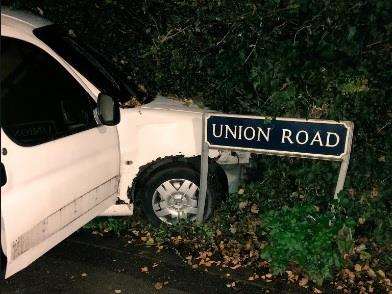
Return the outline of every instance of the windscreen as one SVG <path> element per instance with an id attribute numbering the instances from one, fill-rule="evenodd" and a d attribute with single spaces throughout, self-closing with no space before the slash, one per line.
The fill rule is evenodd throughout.
<path id="1" fill-rule="evenodd" d="M 82 42 L 72 35 L 67 33 L 55 24 L 42 27 L 33 30 L 34 35 L 44 42 L 93 84 L 103 93 L 110 95 L 114 98 L 118 99 L 120 103 L 125 103 L 131 99 L 135 98 L 141 103 L 148 103 L 151 99 L 149 94 L 140 90 L 132 81 L 127 80 L 125 74 L 114 67 L 105 57 L 92 47 Z"/>

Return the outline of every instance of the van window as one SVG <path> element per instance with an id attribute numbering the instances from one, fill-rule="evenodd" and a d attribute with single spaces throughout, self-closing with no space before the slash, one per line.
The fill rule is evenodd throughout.
<path id="1" fill-rule="evenodd" d="M 77 81 L 52 57 L 41 49 L 30 43 L 17 39 L 1 36 L 1 67 L 0 71 L 1 81 L 1 125 L 5 133 L 16 143 L 23 146 L 33 146 L 93 128 L 97 125 L 93 112 L 96 103 Z"/>
<path id="2" fill-rule="evenodd" d="M 150 102 L 153 97 L 148 93 L 140 89 L 137 85 L 127 78 L 125 73 L 119 70 L 101 54 L 94 48 L 84 43 L 73 34 L 70 34 L 55 24 L 45 26 L 33 29 L 33 34 L 47 45 L 93 84 L 102 92 L 111 96 L 116 99 L 121 103 L 125 103 L 134 97 L 143 104 Z"/>

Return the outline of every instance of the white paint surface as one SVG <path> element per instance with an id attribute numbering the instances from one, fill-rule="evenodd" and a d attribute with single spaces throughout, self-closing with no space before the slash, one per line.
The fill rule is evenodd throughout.
<path id="1" fill-rule="evenodd" d="M 127 192 L 141 167 L 160 158 L 179 155 L 190 157 L 201 155 L 202 110 L 195 107 L 189 107 L 177 101 L 160 97 L 154 101 L 141 107 L 121 110 L 121 122 L 117 127 L 100 126 L 86 131 L 32 147 L 19 146 L 10 140 L 1 129 L 1 145 L 8 150 L 8 154 L 1 159 L 6 169 L 8 181 L 2 188 L 1 207 L 1 242 L 3 250 L 8 259 L 7 277 L 19 271 L 99 214 L 116 215 L 120 210 L 113 206 L 118 197 L 126 203 L 130 202 Z M 41 18 L 18 12 L 6 12 L 2 7 L 1 26 L 1 34 L 31 43 L 45 51 L 64 67 L 96 101 L 99 94 L 98 89 L 64 60 L 33 35 L 32 29 L 51 23 Z M 248 162 L 249 155 L 235 157 L 226 152 L 211 150 L 209 156 L 213 158 L 220 156 L 220 163 L 234 164 Z M 119 188 L 116 182 L 119 176 Z M 236 180 L 229 176 L 229 180 Z"/>

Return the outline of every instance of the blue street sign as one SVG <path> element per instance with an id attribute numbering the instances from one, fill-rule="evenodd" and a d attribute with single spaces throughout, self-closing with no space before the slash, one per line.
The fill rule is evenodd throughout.
<path id="1" fill-rule="evenodd" d="M 206 142 L 210 148 L 235 149 L 248 151 L 258 153 L 264 153 L 291 156 L 310 157 L 340 160 L 347 152 L 349 131 L 351 124 L 350 122 L 342 122 L 315 120 L 276 118 L 272 120 L 263 117 L 217 114 L 207 114 L 205 124 Z"/>

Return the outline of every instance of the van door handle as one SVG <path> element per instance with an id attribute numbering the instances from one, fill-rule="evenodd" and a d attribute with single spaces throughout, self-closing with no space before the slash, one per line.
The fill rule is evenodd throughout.
<path id="1" fill-rule="evenodd" d="M 7 181 L 7 177 L 5 168 L 3 163 L 1 163 L 1 186 L 4 186 L 5 185 Z"/>

